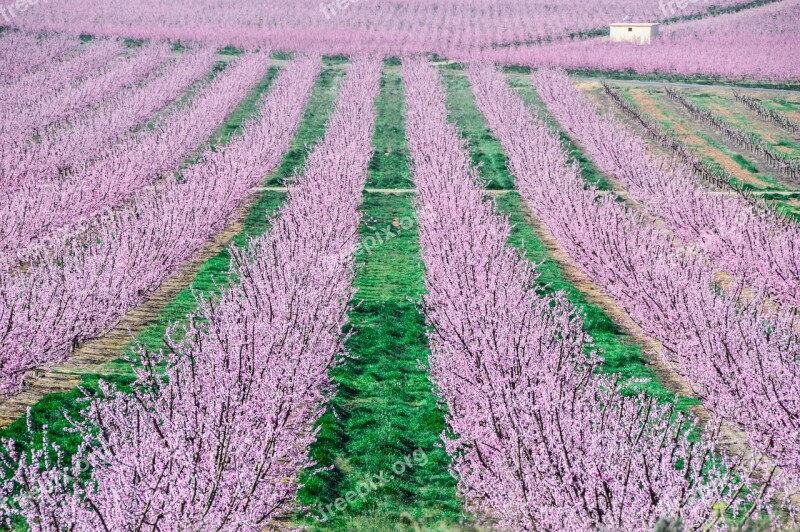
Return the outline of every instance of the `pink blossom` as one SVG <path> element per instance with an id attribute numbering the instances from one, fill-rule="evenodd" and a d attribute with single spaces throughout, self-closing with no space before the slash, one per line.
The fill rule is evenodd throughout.
<path id="1" fill-rule="evenodd" d="M 599 528 L 634 530 L 653 526 L 662 519 L 693 528 L 718 524 L 720 504 L 736 515 L 743 501 L 736 485 L 748 475 L 731 460 L 726 471 L 711 464 L 717 452 L 715 431 L 706 430 L 700 443 L 690 442 L 685 421 L 691 429 L 696 421 L 674 415 L 672 405 L 660 404 L 651 397 L 625 395 L 627 384 L 594 373 L 600 361 L 583 329 L 583 321 L 561 293 L 544 297 L 535 286 L 538 274 L 521 253 L 508 247 L 509 221 L 497 213 L 471 165 L 470 157 L 455 127 L 447 122 L 446 93 L 438 73 L 421 59 L 403 61 L 408 103 L 408 139 L 415 163 L 414 178 L 419 194 L 420 239 L 426 270 L 425 311 L 430 328 L 430 374 L 446 407 L 449 431 L 444 440 L 468 508 L 506 530 L 581 530 Z M 491 97 L 498 109 L 508 109 L 508 95 L 489 93 L 504 86 L 501 74 L 488 67 L 470 71 L 481 100 Z M 527 135 L 521 139 L 526 150 L 538 148 Z M 754 511 L 761 508 L 763 494 L 753 494 Z M 502 130 L 502 137 L 517 138 L 515 129 Z"/>
<path id="2" fill-rule="evenodd" d="M 713 272 L 702 258 L 681 252 L 669 238 L 640 215 L 629 210 L 612 195 L 601 196 L 583 180 L 576 164 L 570 161 L 557 136 L 529 111 L 519 96 L 513 94 L 498 72 L 488 65 L 475 67 L 470 73 L 478 104 L 505 148 L 522 196 L 561 246 L 590 279 L 612 296 L 646 332 L 662 343 L 662 356 L 672 362 L 686 376 L 709 411 L 743 429 L 753 450 L 767 455 L 781 470 L 784 480 L 796 479 L 800 466 L 800 431 L 798 427 L 800 368 L 797 363 L 800 352 L 800 336 L 793 313 L 771 312 L 761 292 L 742 298 L 742 284 L 735 279 L 720 293 Z M 551 92 L 551 85 L 560 83 L 559 73 L 543 71 L 536 74 L 536 84 L 543 93 Z"/>
<path id="3" fill-rule="evenodd" d="M 18 390 L 26 373 L 35 368 L 64 360 L 78 343 L 102 334 L 126 312 L 142 302 L 182 263 L 200 249 L 213 235 L 222 230 L 242 203 L 269 172 L 278 165 L 298 125 L 319 68 L 320 57 L 299 57 L 275 82 L 267 98 L 260 104 L 258 116 L 245 125 L 244 132 L 222 150 L 205 152 L 199 162 L 184 171 L 182 181 L 171 177 L 158 187 L 138 193 L 127 208 L 104 214 L 92 223 L 86 239 L 55 242 L 25 273 L 0 272 L 0 372 L 5 393 Z M 265 53 L 242 57 L 242 64 L 258 77 L 266 74 L 269 58 Z"/>

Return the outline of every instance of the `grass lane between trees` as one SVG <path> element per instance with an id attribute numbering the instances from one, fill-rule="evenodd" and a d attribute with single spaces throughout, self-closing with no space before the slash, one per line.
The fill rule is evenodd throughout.
<path id="1" fill-rule="evenodd" d="M 313 508 L 308 523 L 319 529 L 352 530 L 405 530 L 420 526 L 427 530 L 452 529 L 465 519 L 456 495 L 455 481 L 448 472 L 449 458 L 439 444 L 445 424 L 426 371 L 428 350 L 425 321 L 417 305 L 424 288 L 424 271 L 418 243 L 417 222 L 413 206 L 413 193 L 366 193 L 362 207 L 364 215 L 360 229 L 361 247 L 356 254 L 357 265 L 355 305 L 350 314 L 350 337 L 346 345 L 351 358 L 333 374 L 339 389 L 328 413 L 322 418 L 320 435 L 312 454 L 320 466 L 328 469 L 308 479 L 300 501 Z M 405 136 L 405 103 L 401 72 L 390 60 L 386 62 L 382 79 L 382 90 L 376 102 L 377 113 L 374 154 L 367 183 L 368 188 L 412 188 Z"/>

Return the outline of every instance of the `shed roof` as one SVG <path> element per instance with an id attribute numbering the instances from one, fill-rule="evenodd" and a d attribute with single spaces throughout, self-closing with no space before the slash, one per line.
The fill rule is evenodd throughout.
<path id="1" fill-rule="evenodd" d="M 626 23 L 611 23 L 610 26 L 615 27 L 647 27 L 660 26 L 660 23 L 633 23 L 630 22 Z"/>

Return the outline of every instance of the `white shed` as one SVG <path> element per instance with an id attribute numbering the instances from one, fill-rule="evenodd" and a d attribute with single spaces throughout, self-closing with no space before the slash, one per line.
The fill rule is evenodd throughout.
<path id="1" fill-rule="evenodd" d="M 640 44 L 650 44 L 652 39 L 658 35 L 660 23 L 622 23 L 614 23 L 610 24 L 610 40 L 614 42 L 636 42 Z"/>

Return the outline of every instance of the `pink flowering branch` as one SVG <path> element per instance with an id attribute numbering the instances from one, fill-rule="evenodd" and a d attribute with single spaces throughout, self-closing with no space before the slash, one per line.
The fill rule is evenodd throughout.
<path id="1" fill-rule="evenodd" d="M 182 180 L 171 178 L 161 186 L 138 194 L 127 209 L 102 215 L 94 224 L 87 241 L 69 241 L 53 247 L 24 273 L 0 272 L 0 371 L 4 393 L 13 393 L 21 388 L 25 374 L 35 368 L 63 361 L 80 342 L 101 335 L 118 321 L 123 314 L 141 303 L 183 262 L 188 259 L 228 223 L 242 203 L 269 172 L 279 164 L 298 125 L 320 67 L 320 57 L 298 57 L 276 80 L 271 91 L 259 107 L 259 114 L 245 125 L 243 133 L 222 150 L 206 152 L 199 162 L 184 171 Z M 243 62 L 263 76 L 269 59 L 264 55 Z"/>
<path id="2" fill-rule="evenodd" d="M 612 195 L 601 196 L 583 180 L 575 163 L 570 161 L 557 136 L 532 114 L 491 66 L 483 65 L 470 72 L 478 105 L 503 144 L 523 198 L 563 248 L 589 278 L 614 298 L 648 334 L 661 341 L 663 356 L 677 365 L 710 411 L 742 428 L 755 452 L 765 454 L 780 468 L 783 482 L 795 480 L 800 462 L 800 432 L 797 427 L 800 340 L 792 313 L 770 313 L 762 294 L 753 294 L 745 301 L 741 296 L 741 285 L 733 280 L 723 294 L 718 291 L 713 273 L 702 259 L 679 252 L 670 239 L 636 213 L 630 211 Z M 536 74 L 536 87 L 558 82 L 559 74 L 545 71 Z"/>
<path id="3" fill-rule="evenodd" d="M 219 296 L 199 300 L 200 309 L 185 327 L 173 327 L 168 334 L 169 351 L 164 355 L 142 352 L 133 391 L 127 394 L 103 383 L 100 394 L 73 424 L 85 442 L 72 462 L 86 465 L 92 476 L 86 485 L 74 477 L 62 482 L 66 468 L 63 463 L 50 463 L 42 453 L 33 452 L 30 459 L 17 453 L 8 461 L 14 472 L 5 482 L 4 516 L 22 516 L 30 526 L 43 529 L 230 529 L 261 530 L 297 510 L 298 474 L 314 465 L 308 451 L 317 434 L 315 425 L 334 389 L 327 373 L 344 358 L 343 333 L 353 289 L 354 263 L 352 252 L 358 243 L 359 207 L 371 157 L 375 117 L 374 102 L 379 90 L 381 61 L 372 57 L 353 60 L 325 136 L 309 157 L 304 174 L 293 185 L 268 234 L 250 241 L 248 250 L 233 249 L 232 277 L 238 282 L 223 289 Z M 300 73 L 294 64 L 275 82 L 284 85 Z M 313 73 L 319 66 L 318 58 L 295 60 Z M 52 487 L 45 495 L 38 487 L 45 485 Z"/>
<path id="4" fill-rule="evenodd" d="M 538 274 L 521 253 L 508 247 L 509 219 L 497 214 L 470 162 L 470 157 L 455 127 L 447 122 L 446 93 L 438 73 L 420 58 L 403 61 L 408 105 L 408 140 L 415 163 L 414 178 L 419 194 L 420 240 L 426 268 L 425 312 L 430 328 L 430 374 L 447 409 L 448 434 L 444 441 L 469 509 L 508 530 L 549 530 L 607 528 L 634 530 L 654 526 L 661 520 L 679 522 L 688 528 L 711 526 L 721 519 L 720 508 L 739 516 L 750 503 L 759 512 L 764 498 L 738 491 L 749 474 L 729 459 L 722 468 L 718 461 L 715 430 L 707 430 L 698 443 L 688 437 L 696 422 L 674 413 L 673 406 L 643 395 L 627 396 L 625 383 L 595 373 L 601 358 L 590 351 L 591 339 L 584 333 L 582 320 L 562 293 L 544 297 L 535 286 Z M 496 82 L 499 74 L 493 71 L 473 71 L 476 81 Z"/>
<path id="5" fill-rule="evenodd" d="M 757 289 L 763 287 L 773 299 L 789 307 L 800 308 L 800 226 L 769 212 L 757 210 L 744 198 L 738 195 L 713 193 L 697 180 L 689 167 L 653 154 L 646 142 L 612 117 L 601 115 L 597 107 L 574 87 L 566 74 L 549 71 L 537 73 L 537 91 L 549 111 L 586 152 L 601 170 L 621 183 L 632 196 L 642 202 L 650 213 L 664 220 L 668 228 L 685 243 L 711 259 L 719 270 L 742 279 Z"/>

